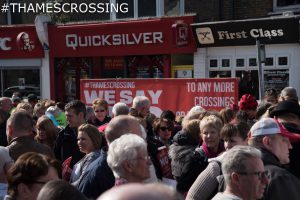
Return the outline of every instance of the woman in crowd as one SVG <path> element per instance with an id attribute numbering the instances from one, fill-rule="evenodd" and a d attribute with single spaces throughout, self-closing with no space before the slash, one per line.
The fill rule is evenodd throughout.
<path id="1" fill-rule="evenodd" d="M 61 166 L 59 162 L 55 159 L 49 157 L 45 155 L 32 152 L 28 152 L 20 156 L 17 160 L 9 170 L 7 175 L 8 185 L 8 195 L 5 196 L 4 200 L 36 200 L 38 194 L 40 190 L 44 184 L 51 180 L 55 180 L 59 179 L 59 175 L 61 174 Z"/>
<path id="2" fill-rule="evenodd" d="M 39 117 L 37 123 L 36 122 L 36 127 L 37 135 L 35 136 L 35 140 L 40 143 L 47 145 L 52 149 L 54 148 L 54 146 L 58 133 L 60 129 L 54 125 L 51 119 L 45 115 Z"/>
<path id="3" fill-rule="evenodd" d="M 115 177 L 116 178 L 115 183 L 116 186 L 134 182 L 142 182 L 150 177 L 150 169 L 151 161 L 147 151 L 147 145 L 144 139 L 137 135 L 133 134 L 125 134 L 120 137 L 112 142 L 109 146 L 108 154 L 107 158 L 107 162 L 109 166 L 112 170 Z"/>
<path id="4" fill-rule="evenodd" d="M 154 132 L 160 141 L 167 147 L 168 147 L 172 144 L 171 135 L 172 137 L 172 132 L 174 127 L 174 123 L 171 121 L 165 118 L 158 118 L 160 119 L 156 119 L 153 124 L 153 128 Z"/>
<path id="5" fill-rule="evenodd" d="M 221 174 L 221 162 L 224 154 L 222 154 L 215 158 L 209 160 L 209 163 L 206 169 L 198 176 L 196 180 L 191 187 L 187 195 L 187 200 L 209 200 L 218 192 L 218 188 L 219 184 L 216 178 Z M 247 134 L 250 129 L 249 125 L 245 122 L 240 122 L 236 124 L 226 124 L 221 130 L 221 137 L 224 141 L 224 146 L 226 151 L 230 149 L 236 145 L 247 145 Z"/>
<path id="6" fill-rule="evenodd" d="M 223 108 L 220 112 L 220 118 L 222 119 L 223 123 L 223 124 L 227 124 L 231 122 L 235 117 L 235 112 L 230 108 Z"/>
<path id="7" fill-rule="evenodd" d="M 86 154 L 81 160 L 74 165 L 70 180 L 70 184 L 71 183 L 76 186 L 79 185 L 80 182 L 85 173 L 95 166 L 97 164 L 94 162 L 100 155 L 100 148 L 102 140 L 102 139 L 101 135 L 98 130 L 94 125 L 88 124 L 84 124 L 80 126 L 79 125 L 78 132 L 77 143 L 81 152 Z"/>
<path id="8" fill-rule="evenodd" d="M 199 138 L 200 129 L 199 125 L 201 120 L 195 119 L 190 120 L 186 120 L 183 126 L 183 129 L 176 134 L 173 139 L 173 144 L 169 148 L 169 155 L 171 159 L 171 163 L 172 173 L 174 178 L 177 182 L 176 189 L 181 193 L 186 193 L 190 187 L 193 183 L 200 172 L 200 169 L 198 165 L 197 160 L 194 156 L 196 147 L 201 143 L 200 136 Z"/>
<path id="9" fill-rule="evenodd" d="M 97 126 L 98 127 L 107 123 L 111 120 L 111 117 L 108 116 L 108 102 L 103 99 L 95 99 L 92 104 L 92 106 L 94 110 L 96 118 L 95 119 L 93 123 L 93 125 Z"/>
<path id="10" fill-rule="evenodd" d="M 39 102 L 35 104 L 33 111 L 33 117 L 35 121 L 37 121 L 39 117 L 43 116 L 44 114 L 45 116 L 46 109 L 45 105 L 41 102 Z"/>

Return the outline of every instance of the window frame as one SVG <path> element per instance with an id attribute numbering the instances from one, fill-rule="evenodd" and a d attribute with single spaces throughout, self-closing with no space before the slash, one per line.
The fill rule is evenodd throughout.
<path id="1" fill-rule="evenodd" d="M 284 6 L 278 6 L 278 0 L 273 0 L 273 10 L 276 11 L 288 11 L 286 10 L 295 11 L 300 11 L 300 2 L 299 4 Z"/>

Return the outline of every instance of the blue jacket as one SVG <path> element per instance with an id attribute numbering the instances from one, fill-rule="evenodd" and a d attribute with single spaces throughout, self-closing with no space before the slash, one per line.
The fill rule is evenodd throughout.
<path id="1" fill-rule="evenodd" d="M 105 147 L 101 149 L 101 152 L 99 158 L 94 162 L 97 162 L 95 166 L 97 166 L 96 167 L 86 172 L 84 176 L 81 180 L 78 186 L 79 191 L 83 193 L 87 198 L 91 198 L 95 199 L 99 196 L 104 192 L 114 186 L 115 180 L 112 170 L 109 167 L 107 163 L 107 151 Z"/>

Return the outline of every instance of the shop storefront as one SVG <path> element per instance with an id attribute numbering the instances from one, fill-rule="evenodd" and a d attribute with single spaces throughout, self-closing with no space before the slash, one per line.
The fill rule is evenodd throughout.
<path id="1" fill-rule="evenodd" d="M 196 50 L 190 26 L 190 24 L 194 22 L 195 16 L 185 16 L 181 17 L 172 17 L 137 20 L 98 23 L 63 25 L 49 25 L 49 30 L 51 81 L 51 98 L 62 101 L 69 101 L 80 97 L 79 84 L 79 80 L 83 78 L 162 78 L 179 77 L 181 74 L 190 75 L 193 67 L 193 54 Z"/>
<path id="2" fill-rule="evenodd" d="M 11 97 L 13 92 L 20 92 L 25 98 L 28 94 L 33 93 L 38 96 L 42 96 L 41 89 L 43 82 L 43 73 L 42 60 L 44 56 L 44 52 L 37 36 L 36 31 L 34 26 L 1 26 L 0 29 L 0 82 L 1 96 Z"/>
<path id="3" fill-rule="evenodd" d="M 193 33 L 198 46 L 197 51 L 194 55 L 194 76 L 198 78 L 229 77 L 240 77 L 239 92 L 239 96 L 245 93 L 250 93 L 259 98 L 259 86 L 257 53 L 256 40 L 258 40 L 265 45 L 266 58 L 263 64 L 264 82 L 264 89 L 273 88 L 279 91 L 287 86 L 295 87 L 300 94 L 300 81 L 299 77 L 300 71 L 300 59 L 299 30 L 299 16 L 293 16 L 291 17 L 278 17 L 259 19 L 232 21 L 228 21 L 212 23 L 201 23 L 192 25 Z"/>

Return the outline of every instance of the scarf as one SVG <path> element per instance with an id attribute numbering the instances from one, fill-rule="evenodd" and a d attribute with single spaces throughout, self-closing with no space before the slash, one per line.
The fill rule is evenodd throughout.
<path id="1" fill-rule="evenodd" d="M 222 142 L 220 142 L 218 147 L 218 151 L 216 152 L 214 152 L 207 147 L 206 143 L 204 143 L 202 144 L 202 148 L 204 152 L 204 153 L 207 157 L 208 158 L 212 158 L 216 157 L 222 152 L 226 149 L 224 149 L 224 144 L 223 146 Z"/>

